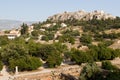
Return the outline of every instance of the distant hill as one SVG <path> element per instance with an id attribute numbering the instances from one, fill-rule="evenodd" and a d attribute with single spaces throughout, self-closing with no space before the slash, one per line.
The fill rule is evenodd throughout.
<path id="1" fill-rule="evenodd" d="M 99 19 L 105 19 L 103 20 L 110 18 L 110 19 L 114 19 L 117 17 L 110 15 L 112 14 L 105 13 L 104 11 L 100 11 L 96 10 L 92 12 L 88 12 L 81 10 L 82 11 L 71 12 L 67 12 L 56 14 L 52 16 L 51 16 L 47 19 L 50 20 L 54 22 L 55 21 L 64 21 L 73 19 L 80 20 L 87 20 L 85 21 L 95 19 L 101 20 Z"/>
<path id="2" fill-rule="evenodd" d="M 0 19 L 0 30 L 7 30 L 20 27 L 21 24 L 22 26 L 22 23 L 26 23 L 26 24 L 30 25 L 36 22 L 32 22 L 26 21 L 27 22 L 22 21 L 12 20 L 8 20 Z"/>

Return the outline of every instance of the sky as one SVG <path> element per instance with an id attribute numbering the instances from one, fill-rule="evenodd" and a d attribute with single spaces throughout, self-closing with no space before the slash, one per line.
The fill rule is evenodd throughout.
<path id="1" fill-rule="evenodd" d="M 96 10 L 102 10 L 106 12 L 116 16 L 120 16 L 120 9 L 119 4 L 120 6 L 120 0 L 0 0 L 0 19 L 8 19 L 13 20 L 30 21 L 43 21 L 47 19 L 47 17 L 51 16 L 57 13 L 61 13 L 65 11 L 71 12 L 75 11 L 84 10 L 88 12 L 90 12 Z"/>

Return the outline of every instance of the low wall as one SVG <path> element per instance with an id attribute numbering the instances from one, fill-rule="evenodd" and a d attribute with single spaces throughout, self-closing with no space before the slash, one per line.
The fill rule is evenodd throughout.
<path id="1" fill-rule="evenodd" d="M 33 73 L 35 72 L 31 73 L 29 71 L 29 74 L 25 73 L 27 74 L 19 74 L 15 76 L 14 75 L 14 80 L 63 80 L 61 78 L 61 74 L 64 74 L 66 77 L 66 75 L 70 75 L 76 77 L 78 77 L 80 74 L 82 67 L 86 65 L 84 64 L 80 65 L 82 66 L 75 65 L 62 67 L 48 71 L 49 72 L 39 73 L 40 72 L 36 73 L 38 72 Z M 120 59 L 118 58 L 116 59 L 111 61 L 112 64 L 118 66 L 120 69 Z M 101 66 L 101 62 L 96 62 L 98 66 Z M 74 80 L 78 80 L 76 79 L 71 79 Z M 70 80 L 69 78 L 68 80 Z"/>
<path id="2" fill-rule="evenodd" d="M 76 65 L 74 66 L 63 67 L 61 68 L 55 69 L 49 72 L 41 73 L 33 73 L 35 72 L 31 73 L 27 74 L 29 75 L 25 74 L 26 75 L 22 74 L 19 74 L 14 76 L 14 80 L 61 80 L 61 74 L 69 75 L 73 76 L 77 76 L 75 77 L 79 76 L 80 70 L 81 72 L 81 67 Z"/>

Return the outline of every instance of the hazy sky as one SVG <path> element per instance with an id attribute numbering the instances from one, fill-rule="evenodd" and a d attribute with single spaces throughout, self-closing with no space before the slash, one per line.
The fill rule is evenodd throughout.
<path id="1" fill-rule="evenodd" d="M 83 10 L 87 11 L 100 10 L 104 10 L 104 11 L 114 15 L 120 16 L 120 9 L 119 4 L 120 6 L 120 0 L 0 0 L 0 19 L 9 19 L 16 20 L 31 21 L 35 21 L 46 20 L 47 17 L 57 13 L 60 13 L 66 11 L 71 11 L 69 12 L 74 11 Z"/>

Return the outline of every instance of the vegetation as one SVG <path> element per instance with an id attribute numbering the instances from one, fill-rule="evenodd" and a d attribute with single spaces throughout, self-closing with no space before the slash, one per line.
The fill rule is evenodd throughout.
<path id="1" fill-rule="evenodd" d="M 21 27 L 21 35 L 24 35 L 28 33 L 28 25 L 23 23 L 23 25 Z"/>
<path id="2" fill-rule="evenodd" d="M 50 54 L 49 55 L 46 61 L 47 61 L 48 66 L 51 68 L 55 67 L 60 66 L 61 62 L 63 61 L 62 57 L 60 53 L 53 51 L 55 52 L 53 52 Z"/>
<path id="3" fill-rule="evenodd" d="M 102 64 L 102 69 L 109 70 L 118 70 L 118 68 L 116 66 L 112 65 L 110 61 L 103 61 Z"/>
<path id="4" fill-rule="evenodd" d="M 75 43 L 75 37 L 80 36 L 80 35 L 79 31 L 70 29 L 68 29 L 61 32 L 62 35 L 60 36 L 58 36 L 58 40 L 63 43 L 67 42 L 73 44 Z"/>
<path id="5" fill-rule="evenodd" d="M 93 77 L 94 79 L 94 74 L 95 74 L 100 71 L 100 68 L 98 67 L 96 63 L 90 63 L 86 64 L 85 68 L 84 66 L 81 72 L 80 77 L 79 79 L 82 80 L 94 80 Z"/>
<path id="6" fill-rule="evenodd" d="M 0 62 L 0 72 L 2 70 L 3 66 L 3 64 L 1 60 Z"/>
<path id="7" fill-rule="evenodd" d="M 49 40 L 53 40 L 54 38 L 54 34 L 52 33 L 46 33 L 43 37 L 42 35 L 42 40 L 49 41 Z"/>
<path id="8" fill-rule="evenodd" d="M 64 31 L 63 30 L 62 34 L 71 35 L 69 36 L 74 36 L 75 37 L 76 36 L 80 36 L 80 34 L 78 30 L 74 30 L 70 29 L 71 30 L 68 29 Z"/>
<path id="9" fill-rule="evenodd" d="M 103 66 L 105 67 L 101 67 L 104 69 L 100 69 L 95 63 L 89 63 L 84 67 L 83 68 L 82 72 L 81 72 L 79 80 L 119 80 L 120 78 L 119 74 L 120 76 L 120 71 L 117 67 L 113 67 L 115 66 L 110 63 L 111 62 L 106 61 L 108 62 L 104 62 L 102 66 Z"/>
<path id="10" fill-rule="evenodd" d="M 15 66 L 18 66 L 20 71 L 27 70 L 32 70 L 37 69 L 40 65 L 41 67 L 41 61 L 38 59 L 34 57 L 31 57 L 28 53 L 28 51 L 26 47 L 25 48 L 25 44 L 23 47 L 23 44 L 17 44 L 11 43 L 13 44 L 9 44 L 9 45 L 4 47 L 2 50 L 1 55 L 3 62 L 7 63 L 5 64 L 8 65 L 10 70 L 13 71 L 14 71 Z"/>
<path id="11" fill-rule="evenodd" d="M 41 66 L 42 64 L 42 63 L 39 58 L 31 56 L 29 53 L 30 52 L 28 48 L 26 43 L 25 42 L 18 39 L 15 39 L 18 41 L 14 41 L 8 45 L 7 45 L 3 47 L 2 48 L 0 54 L 0 56 L 2 60 L 4 63 L 5 64 L 8 66 L 11 71 L 14 71 L 15 70 L 15 66 L 18 66 L 20 71 L 29 70 L 34 70 Z"/>
<path id="12" fill-rule="evenodd" d="M 72 49 L 69 53 L 72 61 L 74 61 L 78 64 L 89 62 L 93 61 L 92 56 L 88 54 L 85 52 L 74 49 Z"/>
<path id="13" fill-rule="evenodd" d="M 119 21 L 120 23 L 120 19 L 118 16 L 117 18 L 113 20 L 114 19 L 101 20 L 93 19 L 88 21 L 84 21 L 80 20 L 80 21 L 75 19 L 69 20 L 64 21 L 64 23 L 65 23 L 71 26 L 84 26 L 83 29 L 86 33 L 88 31 L 97 32 L 110 29 L 113 28 L 111 29 L 116 29 L 120 28 L 120 26 Z"/>
<path id="14" fill-rule="evenodd" d="M 75 43 L 75 40 L 73 36 L 65 34 L 65 35 L 58 37 L 58 40 L 63 43 L 67 42 L 73 44 Z"/>
<path id="15" fill-rule="evenodd" d="M 89 62 L 99 61 L 108 60 L 113 60 L 115 58 L 120 56 L 120 54 L 119 50 L 114 50 L 109 48 L 103 44 L 100 44 L 97 46 L 90 45 L 89 48 L 89 50 L 85 51 L 83 51 L 75 49 L 74 48 L 69 51 L 65 53 L 65 56 L 67 56 L 67 58 L 70 58 L 72 62 L 73 61 L 74 61 L 78 64 Z"/>
<path id="16" fill-rule="evenodd" d="M 34 38 L 38 38 L 39 35 L 39 31 L 37 30 L 35 30 L 31 32 L 31 34 Z"/>
<path id="17" fill-rule="evenodd" d="M 80 41 L 83 45 L 87 45 L 91 44 L 92 40 L 92 37 L 89 35 L 85 34 L 84 33 L 80 39 Z"/>
<path id="18" fill-rule="evenodd" d="M 61 27 L 61 25 L 59 24 L 58 24 L 51 26 L 52 27 L 45 29 L 50 32 L 52 31 L 56 31 L 60 29 Z"/>
<path id="19" fill-rule="evenodd" d="M 20 71 L 33 70 L 37 69 L 38 68 L 43 65 L 42 64 L 41 59 L 46 62 L 47 66 L 51 68 L 59 66 L 62 62 L 64 60 L 68 59 L 74 62 L 79 65 L 83 63 L 99 61 L 103 61 L 102 64 L 102 69 L 108 70 L 112 70 L 116 68 L 110 63 L 103 60 L 112 60 L 117 57 L 120 57 L 120 49 L 116 49 L 116 50 L 109 48 L 109 47 L 115 40 L 120 38 L 120 33 L 105 33 L 105 30 L 115 29 L 119 29 L 120 27 L 120 18 L 117 18 L 113 20 L 109 19 L 105 20 L 97 20 L 95 19 L 87 21 L 81 21 L 73 19 L 62 22 L 58 22 L 54 23 L 49 20 L 46 21 L 41 23 L 33 24 L 34 28 L 34 31 L 29 34 L 28 32 L 28 28 L 27 24 L 22 24 L 20 33 L 21 31 L 22 36 L 13 40 L 9 40 L 6 36 L 0 36 L 0 70 L 3 65 L 1 64 L 4 64 L 9 67 L 10 71 L 14 71 L 16 65 L 17 66 L 18 66 Z M 90 63 L 84 69 L 83 74 L 81 78 L 83 80 L 95 80 L 97 76 L 104 80 L 102 76 L 104 72 L 99 71 L 99 70 L 95 63 L 94 64 Z M 42 36 L 42 40 L 47 41 L 52 40 L 54 41 L 52 42 L 54 43 L 48 44 L 47 45 L 48 42 L 45 44 L 37 43 L 39 36 Z M 87 46 L 89 50 L 79 50 L 79 46 L 76 47 L 76 42 L 79 41 L 77 42 L 81 44 L 77 44 L 77 45 L 83 46 Z M 118 73 L 116 70 L 114 72 L 110 72 L 105 76 L 110 76 L 116 74 L 116 75 L 120 74 L 118 69 Z M 72 45 L 75 44 L 75 45 L 69 47 L 73 47 L 72 49 L 67 49 L 69 46 L 67 45 L 63 45 L 66 43 L 71 43 Z M 79 30 L 73 30 L 75 29 L 73 28 L 79 26 L 83 26 L 79 28 L 80 30 L 82 27 L 81 34 Z M 67 24 L 67 27 L 63 27 L 62 28 L 61 23 L 63 23 Z M 56 32 L 59 31 L 60 35 L 56 37 L 55 36 Z M 42 27 L 47 24 L 51 24 L 51 26 L 49 27 Z M 93 42 L 97 42 L 100 43 L 96 45 L 92 45 Z M 57 39 L 59 41 L 57 43 L 53 42 Z M 26 40 L 27 37 L 28 39 L 28 34 L 30 39 Z M 76 50 L 74 47 L 75 46 Z"/>
<path id="20" fill-rule="evenodd" d="M 19 71 L 22 71 L 29 70 L 27 71 L 31 70 L 35 70 L 41 66 L 42 64 L 42 63 L 39 58 L 28 56 L 24 57 L 22 57 L 18 59 L 10 59 L 9 62 L 9 66 L 8 66 L 11 71 L 14 71 L 16 66 L 20 67 L 19 68 Z"/>
<path id="21" fill-rule="evenodd" d="M 0 46 L 3 46 L 8 44 L 10 40 L 6 37 L 8 36 L 0 36 Z"/>
<path id="22" fill-rule="evenodd" d="M 112 39 L 110 40 L 116 39 L 120 37 L 120 33 L 113 33 L 107 34 L 103 32 L 102 34 L 95 34 L 94 36 L 96 40 L 103 39 Z"/>

